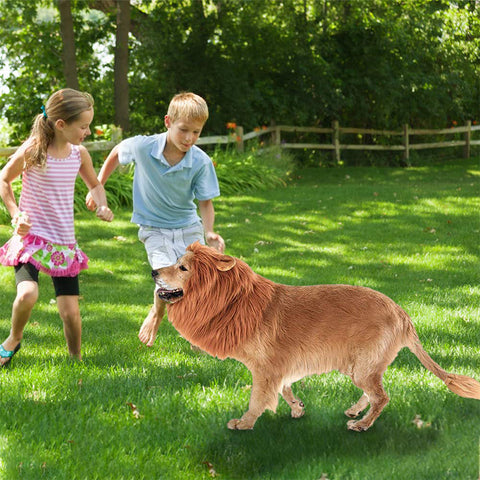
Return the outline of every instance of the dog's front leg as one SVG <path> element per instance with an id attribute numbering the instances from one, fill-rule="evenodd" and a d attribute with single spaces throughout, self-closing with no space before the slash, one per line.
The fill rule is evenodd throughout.
<path id="1" fill-rule="evenodd" d="M 278 394 L 281 384 L 281 379 L 271 379 L 259 374 L 255 375 L 252 374 L 253 385 L 249 405 L 249 410 L 239 419 L 233 419 L 229 421 L 227 425 L 229 429 L 236 430 L 244 430 L 253 429 L 256 421 L 267 408 L 275 412 L 278 402 Z"/>
<path id="2" fill-rule="evenodd" d="M 290 407 L 291 409 L 291 416 L 294 418 L 298 418 L 302 417 L 305 413 L 305 406 L 303 402 L 297 397 L 293 393 L 290 385 L 283 385 L 282 395 L 283 397 Z"/>

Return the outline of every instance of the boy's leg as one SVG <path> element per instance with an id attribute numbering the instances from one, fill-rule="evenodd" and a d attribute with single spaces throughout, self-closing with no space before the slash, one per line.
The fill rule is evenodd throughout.
<path id="1" fill-rule="evenodd" d="M 144 244 L 150 266 L 154 269 L 174 264 L 176 260 L 174 253 L 170 247 L 173 239 L 173 233 L 168 230 L 157 228 L 141 226 L 138 233 L 139 240 Z M 153 305 L 143 322 L 138 335 L 139 340 L 150 348 L 154 344 L 160 324 L 164 316 L 166 304 L 157 296 L 155 287 Z"/>
<path id="2" fill-rule="evenodd" d="M 25 326 L 30 318 L 31 312 L 38 298 L 38 284 L 34 281 L 23 281 L 17 285 L 17 294 L 13 304 L 11 321 L 12 323 L 10 334 L 6 340 L 2 344 L 6 351 L 13 351 L 21 341 L 23 337 L 23 333 Z M 10 360 L 7 358 L 0 358 L 0 365 L 2 365 Z"/>
<path id="3" fill-rule="evenodd" d="M 165 302 L 162 301 L 154 291 L 154 303 L 149 312 L 142 325 L 138 336 L 141 342 L 145 344 L 150 347 L 154 344 L 160 324 L 163 318 L 165 310 Z"/>
<path id="4" fill-rule="evenodd" d="M 71 357 L 81 360 L 81 341 L 82 325 L 79 304 L 79 283 L 78 276 L 74 277 L 52 277 L 53 282 L 57 299 L 57 306 L 59 313 L 64 325 L 64 333 L 69 353 Z"/>
<path id="5" fill-rule="evenodd" d="M 140 226 L 138 237 L 145 247 L 149 263 L 152 269 L 156 269 L 169 266 L 175 264 L 179 257 L 185 253 L 187 246 L 196 241 L 204 242 L 202 225 L 199 223 L 192 226 L 181 229 L 165 229 Z M 166 304 L 154 292 L 154 303 L 143 323 L 138 334 L 140 341 L 150 347 L 154 344 L 160 324 L 164 316 Z"/>

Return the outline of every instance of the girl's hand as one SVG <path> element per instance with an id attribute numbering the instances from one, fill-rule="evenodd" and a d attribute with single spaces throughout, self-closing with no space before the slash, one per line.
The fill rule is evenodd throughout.
<path id="1" fill-rule="evenodd" d="M 86 198 L 85 202 L 88 209 L 88 210 L 93 211 L 95 211 L 96 207 L 96 205 L 95 201 L 94 201 L 91 193 L 89 192 L 86 197 Z"/>
<path id="2" fill-rule="evenodd" d="M 113 212 L 107 207 L 105 206 L 101 206 L 97 208 L 96 212 L 96 216 L 100 219 L 104 221 L 110 222 L 113 220 L 114 216 Z"/>
<path id="3" fill-rule="evenodd" d="M 28 216 L 25 212 L 18 212 L 12 219 L 12 225 L 14 228 L 14 233 L 22 237 L 28 234 L 32 225 L 31 226 L 30 220 Z"/>
<path id="4" fill-rule="evenodd" d="M 221 253 L 223 253 L 225 249 L 225 243 L 222 237 L 219 235 L 213 232 L 207 232 L 205 236 L 206 237 L 206 241 L 209 246 L 214 248 Z"/>

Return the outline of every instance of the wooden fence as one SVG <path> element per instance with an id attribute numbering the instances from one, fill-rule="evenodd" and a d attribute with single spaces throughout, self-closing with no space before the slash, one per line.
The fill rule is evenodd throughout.
<path id="1" fill-rule="evenodd" d="M 338 121 L 333 121 L 331 128 L 287 126 L 280 125 L 268 127 L 244 134 L 242 127 L 236 127 L 236 131 L 230 135 L 200 138 L 197 144 L 221 144 L 236 143 L 238 150 L 243 151 L 245 142 L 268 135 L 269 137 L 268 145 L 283 149 L 311 149 L 331 151 L 335 162 L 340 162 L 342 150 L 402 151 L 404 159 L 409 160 L 411 151 L 416 150 L 456 147 L 463 147 L 463 156 L 469 159 L 471 152 L 471 147 L 480 145 L 480 137 L 476 139 L 471 138 L 474 132 L 480 132 L 480 125 L 472 125 L 471 121 L 467 121 L 465 126 L 442 129 L 411 129 L 407 124 L 400 130 L 382 130 L 341 127 Z M 326 138 L 330 141 L 308 143 L 288 141 L 285 134 L 294 134 L 299 135 L 306 134 Z M 353 135 L 359 140 L 369 135 L 370 143 L 345 143 L 341 140 L 344 135 Z M 414 138 L 427 137 L 436 137 L 434 141 L 430 138 L 428 142 L 414 141 Z M 452 136 L 457 137 L 461 136 L 461 139 L 447 139 Z M 397 138 L 397 143 L 391 140 Z"/>
<path id="2" fill-rule="evenodd" d="M 480 125 L 474 125 L 468 120 L 464 126 L 444 129 L 411 129 L 407 124 L 400 130 L 383 130 L 342 127 L 335 120 L 330 128 L 289 126 L 277 125 L 255 130 L 245 134 L 243 127 L 238 126 L 227 135 L 200 137 L 197 142 L 198 145 L 235 145 L 238 151 L 244 151 L 245 143 L 251 140 L 261 141 L 266 147 L 274 147 L 284 149 L 310 149 L 331 151 L 334 162 L 339 162 L 341 158 L 341 152 L 347 150 L 401 151 L 405 160 L 410 159 L 410 153 L 415 150 L 457 147 L 463 147 L 463 157 L 469 158 L 471 153 L 471 147 L 480 145 L 480 139 L 474 139 L 472 133 L 480 131 Z M 97 141 L 83 143 L 89 151 L 108 151 L 116 145 L 122 138 L 121 130 L 117 129 L 112 136 L 112 141 Z M 307 135 L 312 138 L 317 136 L 323 138 L 323 142 L 317 140 L 306 142 L 296 141 L 295 137 Z M 0 157 L 10 156 L 18 147 L 0 148 Z M 354 135 L 357 143 L 345 143 L 342 137 Z M 421 142 L 416 139 L 427 136 L 428 141 Z M 362 142 L 366 135 L 370 138 L 368 142 Z"/>
<path id="3" fill-rule="evenodd" d="M 83 142 L 83 144 L 90 152 L 94 152 L 98 151 L 103 152 L 107 152 L 109 151 L 122 140 L 122 132 L 121 128 L 117 127 L 112 127 L 112 140 L 107 141 L 103 140 L 91 141 Z M 9 147 L 0 148 L 0 157 L 7 157 L 13 154 L 19 146 Z"/>

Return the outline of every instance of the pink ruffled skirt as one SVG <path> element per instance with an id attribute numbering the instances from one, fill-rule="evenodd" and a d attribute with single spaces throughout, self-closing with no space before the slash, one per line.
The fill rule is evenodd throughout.
<path id="1" fill-rule="evenodd" d="M 88 268 L 88 257 L 78 246 L 78 244 L 63 245 L 52 243 L 36 235 L 28 234 L 24 237 L 15 235 L 4 245 L 0 249 L 0 264 L 7 266 L 15 266 L 21 263 L 31 263 L 38 269 L 46 273 L 51 276 L 56 276 L 73 277 L 78 275 L 81 270 Z"/>

